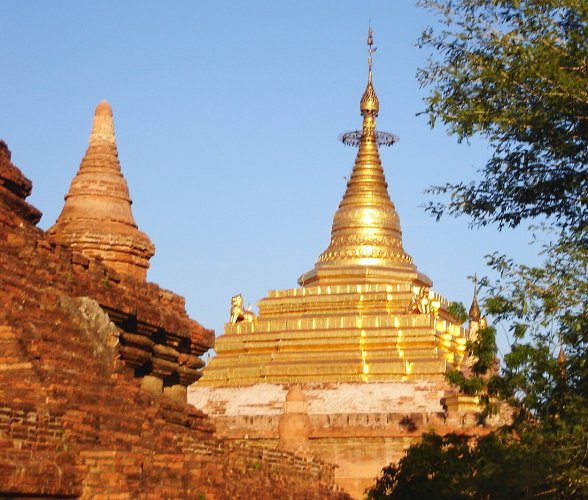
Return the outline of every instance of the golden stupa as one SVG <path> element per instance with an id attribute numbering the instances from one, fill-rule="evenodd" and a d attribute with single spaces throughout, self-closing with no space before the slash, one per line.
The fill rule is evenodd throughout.
<path id="1" fill-rule="evenodd" d="M 368 83 L 360 102 L 363 124 L 361 132 L 351 133 L 349 142 L 357 144 L 359 149 L 345 193 L 334 216 L 329 247 L 319 256 L 314 268 L 301 276 L 298 288 L 270 291 L 268 296 L 258 302 L 259 315 L 243 309 L 243 300 L 240 295 L 233 297 L 230 322 L 225 325 L 224 334 L 216 340 L 216 356 L 210 360 L 198 385 L 219 387 L 261 384 L 381 382 L 442 379 L 447 371 L 459 366 L 465 354 L 466 332 L 447 310 L 448 300 L 431 290 L 432 281 L 417 270 L 412 258 L 404 251 L 399 217 L 389 195 L 378 149 L 378 143 L 392 144 L 395 138 L 390 134 L 376 131 L 379 103 L 372 81 L 372 37 L 370 29 L 368 40 Z"/>

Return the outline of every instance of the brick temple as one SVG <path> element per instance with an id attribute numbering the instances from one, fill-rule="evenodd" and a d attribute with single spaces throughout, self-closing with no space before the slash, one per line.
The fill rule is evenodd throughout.
<path id="1" fill-rule="evenodd" d="M 97 107 L 88 149 L 66 196 L 65 206 L 55 225 L 47 233 L 36 226 L 42 213 L 25 201 L 33 185 L 13 163 L 7 144 L 0 140 L 0 336 L 0 498 L 137 498 L 202 499 L 250 498 L 253 491 L 256 498 L 348 498 L 333 486 L 333 466 L 317 460 L 309 460 L 278 450 L 255 447 L 250 443 L 237 443 L 219 438 L 212 421 L 201 411 L 186 403 L 186 387 L 200 378 L 204 364 L 201 357 L 214 344 L 214 333 L 187 316 L 183 298 L 146 280 L 148 261 L 155 247 L 133 220 L 129 192 L 118 161 L 111 106 L 104 102 Z"/>
<path id="2" fill-rule="evenodd" d="M 271 291 L 258 304 L 258 314 L 244 309 L 242 296 L 233 297 L 229 320 L 220 338 L 186 314 L 185 299 L 146 280 L 155 245 L 133 218 L 131 196 L 118 155 L 112 108 L 104 101 L 97 105 L 86 151 L 66 193 L 64 206 L 55 224 L 46 232 L 36 226 L 43 214 L 26 201 L 33 184 L 13 163 L 9 147 L 0 140 L 0 427 L 0 498 L 59 498 L 330 499 L 359 498 L 382 469 L 427 431 L 484 434 L 497 422 L 482 422 L 476 400 L 459 393 L 444 380 L 449 369 L 469 370 L 466 346 L 484 320 L 474 299 L 467 327 L 460 324 L 443 296 L 432 289 L 432 280 L 419 270 L 403 245 L 400 218 L 389 195 L 378 147 L 395 143 L 395 136 L 376 130 L 379 103 L 372 80 L 372 40 L 370 31 L 368 84 L 360 101 L 362 130 L 344 135 L 344 140 L 359 147 L 349 183 L 333 219 L 330 243 L 293 289 Z M 217 353 L 206 367 L 201 357 L 214 346 Z"/>

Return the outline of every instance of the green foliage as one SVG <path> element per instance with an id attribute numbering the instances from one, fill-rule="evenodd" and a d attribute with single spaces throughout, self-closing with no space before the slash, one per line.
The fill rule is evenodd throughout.
<path id="1" fill-rule="evenodd" d="M 554 224 L 579 228 L 587 223 L 588 186 L 588 4 L 585 0 L 420 0 L 420 4 L 439 13 L 441 23 L 439 29 L 427 29 L 420 39 L 420 46 L 434 50 L 426 66 L 419 71 L 418 78 L 422 86 L 432 88 L 426 103 L 426 111 L 432 125 L 439 119 L 460 141 L 479 135 L 488 140 L 495 152 L 481 171 L 482 180 L 434 187 L 429 192 L 448 195 L 446 203 L 431 203 L 428 209 L 438 217 L 443 213 L 471 215 L 474 226 L 495 222 L 502 226 L 515 226 L 528 217 L 549 216 Z"/>
<path id="2" fill-rule="evenodd" d="M 481 171 L 481 180 L 432 188 L 431 192 L 449 196 L 448 200 L 427 207 L 437 218 L 445 213 L 471 216 L 473 226 L 495 223 L 500 228 L 517 225 L 525 219 L 540 217 L 545 221 L 540 233 L 546 237 L 541 253 L 544 260 L 541 266 L 520 265 L 500 254 L 489 255 L 489 265 L 500 276 L 495 284 L 486 284 L 485 310 L 496 321 L 504 320 L 510 325 L 511 347 L 498 374 L 492 370 L 496 349 L 494 328 L 482 328 L 466 348 L 474 360 L 469 377 L 455 370 L 447 378 L 465 393 L 479 396 L 490 413 L 493 401 L 506 401 L 514 411 L 514 422 L 481 438 L 428 435 L 410 449 L 398 465 L 387 467 L 369 493 L 369 498 L 588 498 L 588 197 L 588 1 L 578 0 L 420 0 L 423 5 L 437 10 L 442 18 L 440 28 L 426 30 L 420 44 L 437 52 L 419 73 L 420 83 L 433 89 L 426 102 L 431 125 L 438 119 L 462 141 L 478 135 L 488 139 L 494 153 Z"/>
<path id="3" fill-rule="evenodd" d="M 467 377 L 456 371 L 448 374 L 448 379 L 465 393 L 480 395 L 487 406 L 487 412 L 491 412 L 493 397 L 507 401 L 515 411 L 513 425 L 491 435 L 510 436 L 501 442 L 503 458 L 523 468 L 532 463 L 536 470 L 542 471 L 539 477 L 527 477 L 510 492 L 513 498 L 538 495 L 553 498 L 588 497 L 588 434 L 585 423 L 588 418 L 588 249 L 584 242 L 583 232 L 575 231 L 571 234 L 561 234 L 555 243 L 546 244 L 542 253 L 546 259 L 540 267 L 517 265 L 503 256 L 491 256 L 490 265 L 500 272 L 500 280 L 489 289 L 490 296 L 485 305 L 497 318 L 510 320 L 514 341 L 505 357 L 502 373 L 488 376 L 496 346 L 494 342 L 495 331 L 491 328 L 480 329 L 476 341 L 468 343 L 468 351 L 478 359 L 472 366 L 473 376 Z M 483 486 L 474 478 L 464 477 L 463 481 L 472 486 L 477 498 L 507 498 L 509 489 L 502 493 L 496 490 L 497 485 L 507 484 L 500 469 L 493 469 L 493 480 Z M 476 442 L 476 455 L 480 460 L 485 459 L 487 437 Z M 402 461 L 394 474 L 406 474 Z M 560 348 L 565 354 L 564 359 L 557 359 Z M 419 489 L 415 475 L 412 486 Z M 540 457 L 541 464 L 534 464 L 535 457 Z M 548 470 L 540 465 L 548 463 Z"/>
<path id="4" fill-rule="evenodd" d="M 500 274 L 500 280 L 488 289 L 489 298 L 486 303 L 497 318 L 510 320 L 514 339 L 510 352 L 505 355 L 501 372 L 493 374 L 496 330 L 491 327 L 479 329 L 476 340 L 467 343 L 467 350 L 475 359 L 469 377 L 458 371 L 450 372 L 446 377 L 466 394 L 478 395 L 486 406 L 486 413 L 494 412 L 496 398 L 507 402 L 514 411 L 513 424 L 493 432 L 489 436 L 467 442 L 468 452 L 464 442 L 450 436 L 427 438 L 410 449 L 398 465 L 387 467 L 370 492 L 371 498 L 523 498 L 539 496 L 550 498 L 588 498 L 588 486 L 588 354 L 588 249 L 575 231 L 572 238 L 563 236 L 553 244 L 547 244 L 543 251 L 545 262 L 539 267 L 517 265 L 501 256 L 491 256 L 490 263 Z M 565 360 L 557 359 L 560 348 L 565 352 Z"/>
<path id="5" fill-rule="evenodd" d="M 510 352 L 505 355 L 503 372 L 504 384 L 499 394 L 517 408 L 519 418 L 561 416 L 570 411 L 570 405 L 588 405 L 588 278 L 588 250 L 579 231 L 575 231 L 572 236 L 564 235 L 554 243 L 546 244 L 543 250 L 545 261 L 541 267 L 532 267 L 512 264 L 502 256 L 492 256 L 489 264 L 500 272 L 501 280 L 490 289 L 491 294 L 501 297 L 501 301 L 508 305 L 494 309 L 497 318 L 514 320 L 511 327 L 514 339 Z M 560 347 L 564 352 L 566 358 L 563 366 L 558 365 L 557 358 Z"/>
<path id="6" fill-rule="evenodd" d="M 482 377 L 476 376 L 466 377 L 460 370 L 452 370 L 446 374 L 447 380 L 453 385 L 457 386 L 463 392 L 468 395 L 475 395 L 480 393 L 485 386 L 485 382 Z"/>
<path id="7" fill-rule="evenodd" d="M 477 331 L 477 340 L 468 342 L 467 347 L 468 351 L 474 356 L 476 360 L 472 366 L 473 373 L 477 375 L 485 375 L 493 366 L 495 362 L 497 349 L 496 342 L 496 329 L 490 325 Z"/>
<path id="8" fill-rule="evenodd" d="M 469 467 L 470 457 L 470 449 L 467 442 L 467 438 L 463 436 L 451 435 L 443 438 L 435 434 L 425 434 L 420 443 L 411 447 L 411 453 L 406 455 L 400 462 L 398 467 L 391 465 L 384 470 L 375 487 L 368 492 L 367 499 L 375 499 L 395 498 L 399 499 L 428 498 L 468 498 L 455 478 L 464 475 Z M 416 483 L 419 489 L 413 488 Z"/>
<path id="9" fill-rule="evenodd" d="M 459 324 L 463 324 L 468 318 L 468 314 L 464 305 L 460 302 L 454 302 L 451 302 L 447 308 L 447 311 L 457 320 Z"/>
<path id="10" fill-rule="evenodd" d="M 478 395 L 482 409 L 482 417 L 484 418 L 499 411 L 494 398 L 501 393 L 501 377 L 492 373 L 495 366 L 497 349 L 496 342 L 496 328 L 488 326 L 478 330 L 475 340 L 466 342 L 466 353 L 473 361 L 471 365 L 471 374 L 467 376 L 459 370 L 454 370 L 447 373 L 446 378 L 451 384 L 459 388 L 462 393 L 469 395 Z"/>
<path id="11" fill-rule="evenodd" d="M 584 446 L 588 437 L 584 426 L 577 426 L 571 429 L 561 425 L 554 429 L 530 428 L 514 432 L 509 427 L 475 440 L 462 435 L 450 434 L 443 437 L 435 434 L 425 434 L 420 442 L 412 446 L 397 466 L 391 465 L 383 469 L 375 484 L 367 493 L 367 498 L 372 500 L 395 499 L 464 499 L 469 498 L 506 499 L 539 497 L 550 498 L 585 498 L 588 493 L 588 479 Z M 570 462 L 580 465 L 576 468 L 569 467 Z"/>

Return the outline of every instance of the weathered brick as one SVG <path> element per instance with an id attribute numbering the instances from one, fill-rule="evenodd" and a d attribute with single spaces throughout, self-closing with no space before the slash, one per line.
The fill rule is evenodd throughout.
<path id="1" fill-rule="evenodd" d="M 40 214 L 23 201 L 30 182 L 14 167 L 0 142 L 0 181 L 10 176 L 11 184 L 0 183 L 0 305 L 0 417 L 0 496 L 39 496 L 125 499 L 146 498 L 250 498 L 253 492 L 257 498 L 336 498 L 341 495 L 333 491 L 333 467 L 318 463 L 308 467 L 307 462 L 286 454 L 270 453 L 249 446 L 236 447 L 213 436 L 213 427 L 204 414 L 187 405 L 145 392 L 134 375 L 141 359 L 121 357 L 122 331 L 128 331 L 136 349 L 152 345 L 145 341 L 163 334 L 163 344 L 174 349 L 160 349 L 161 355 L 171 359 L 170 370 L 178 363 L 197 363 L 197 357 L 213 344 L 214 334 L 187 317 L 184 299 L 153 284 L 136 282 L 113 274 L 99 261 L 82 256 L 66 246 L 56 244 L 32 224 Z M 5 185 L 24 187 L 18 196 L 22 202 L 7 208 Z M 117 324 L 115 331 L 107 326 L 110 320 Z M 89 313 L 91 305 L 97 304 L 94 316 Z M 108 322 L 98 323 L 106 311 Z"/>

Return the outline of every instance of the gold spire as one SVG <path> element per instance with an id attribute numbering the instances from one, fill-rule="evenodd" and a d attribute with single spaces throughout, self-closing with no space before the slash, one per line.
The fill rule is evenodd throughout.
<path id="1" fill-rule="evenodd" d="M 477 282 L 478 284 L 477 275 L 474 275 L 474 290 L 472 302 L 469 312 L 469 317 L 470 321 L 480 322 L 481 318 L 481 311 L 478 303 L 477 288 L 478 290 Z"/>
<path id="2" fill-rule="evenodd" d="M 370 26 L 368 33 L 368 84 L 360 102 L 360 107 L 361 113 L 365 120 L 366 113 L 370 112 L 374 113 L 374 116 L 377 116 L 379 111 L 379 101 L 373 87 L 372 80 L 372 54 L 378 49 L 373 46 L 373 39 L 372 30 Z"/>
<path id="3" fill-rule="evenodd" d="M 372 55 L 376 50 L 373 46 L 373 38 L 371 27 L 368 33 L 368 82 L 360 102 L 360 107 L 363 123 L 357 156 L 344 196 L 334 216 L 331 234 L 331 242 L 327 249 L 319 256 L 314 269 L 301 276 L 298 283 L 306 285 L 318 280 L 323 282 L 340 279 L 342 272 L 348 280 L 350 274 L 364 276 L 364 282 L 369 273 L 382 275 L 389 271 L 393 271 L 397 279 L 411 281 L 416 278 L 416 269 L 411 258 L 403 249 L 399 217 L 387 191 L 387 185 L 378 150 L 378 139 L 376 131 L 376 120 L 379 110 L 379 102 L 373 86 L 372 77 Z M 419 275 L 421 281 L 430 285 L 430 281 L 425 275 Z"/>

